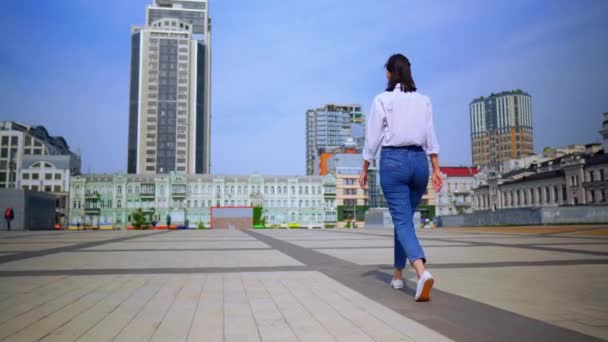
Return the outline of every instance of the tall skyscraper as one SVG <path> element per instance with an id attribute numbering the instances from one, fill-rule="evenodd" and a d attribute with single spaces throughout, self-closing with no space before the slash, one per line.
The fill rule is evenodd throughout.
<path id="1" fill-rule="evenodd" d="M 352 137 L 358 142 L 362 140 L 359 136 L 363 134 L 364 118 L 360 105 L 343 105 L 329 104 L 322 108 L 311 109 L 306 112 L 306 168 L 307 175 L 313 175 L 315 171 L 315 162 L 322 151 L 329 151 L 342 146 L 346 143 L 348 138 Z"/>
<path id="2" fill-rule="evenodd" d="M 471 138 L 472 146 L 472 157 L 473 165 L 498 168 L 501 161 L 519 158 L 534 154 L 533 134 L 531 104 L 531 96 L 520 90 L 515 90 L 492 94 L 488 97 L 481 97 L 474 100 L 470 103 Z"/>
<path id="3" fill-rule="evenodd" d="M 142 27 L 132 27 L 132 34 L 128 153 L 128 173 L 149 174 L 175 171 L 190 174 L 202 174 L 210 172 L 210 147 L 211 29 L 207 0 L 155 0 L 147 7 L 146 24 Z"/>

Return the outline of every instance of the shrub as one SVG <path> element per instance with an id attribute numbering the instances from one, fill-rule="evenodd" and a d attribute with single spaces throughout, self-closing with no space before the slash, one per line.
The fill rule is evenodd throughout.
<path id="1" fill-rule="evenodd" d="M 199 222 L 198 225 L 198 229 L 202 229 L 201 230 L 206 228 L 203 222 Z"/>
<path id="2" fill-rule="evenodd" d="M 300 224 L 296 222 L 292 223 L 290 223 L 288 224 L 288 228 L 300 228 Z"/>
<path id="3" fill-rule="evenodd" d="M 143 213 L 141 209 L 136 210 L 131 216 L 132 220 L 132 224 L 135 230 L 136 229 L 143 229 L 147 228 L 147 224 L 145 219 L 145 215 Z"/>

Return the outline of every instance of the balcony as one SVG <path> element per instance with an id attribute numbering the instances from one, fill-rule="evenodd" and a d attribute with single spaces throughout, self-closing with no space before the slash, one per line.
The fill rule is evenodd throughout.
<path id="1" fill-rule="evenodd" d="M 155 184 L 147 184 L 143 183 L 145 184 L 141 184 L 141 190 L 139 194 L 141 200 L 154 200 L 155 196 Z"/>
<path id="2" fill-rule="evenodd" d="M 101 209 L 99 208 L 85 208 L 84 211 L 85 214 L 88 215 L 100 215 Z"/>
<path id="3" fill-rule="evenodd" d="M 94 193 L 86 193 L 85 196 L 85 200 L 88 201 L 95 201 L 95 202 L 100 200 L 100 196 L 98 192 L 97 194 L 96 192 Z"/>
<path id="4" fill-rule="evenodd" d="M 172 188 L 171 192 L 171 196 L 174 198 L 185 198 L 187 193 L 186 185 L 185 184 L 183 185 L 174 185 Z"/>

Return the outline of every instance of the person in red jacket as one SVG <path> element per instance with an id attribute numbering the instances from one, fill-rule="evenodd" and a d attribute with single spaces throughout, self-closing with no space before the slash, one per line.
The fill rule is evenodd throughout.
<path id="1" fill-rule="evenodd" d="M 7 227 L 7 228 L 10 232 L 11 228 L 11 222 L 14 218 L 14 210 L 10 207 L 6 209 L 5 212 L 4 216 L 6 221 Z"/>

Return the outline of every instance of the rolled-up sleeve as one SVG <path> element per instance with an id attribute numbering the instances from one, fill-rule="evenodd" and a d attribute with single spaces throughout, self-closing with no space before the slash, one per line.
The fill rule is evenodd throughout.
<path id="1" fill-rule="evenodd" d="M 372 162 L 375 158 L 378 149 L 384 137 L 384 125 L 386 114 L 383 106 L 378 97 L 373 100 L 369 115 L 366 120 L 365 139 L 365 143 L 362 155 L 363 159 Z"/>
<path id="2" fill-rule="evenodd" d="M 426 142 L 424 148 L 427 155 L 439 154 L 440 150 L 440 146 L 435 132 L 433 121 L 433 115 L 432 106 L 429 100 L 427 100 L 427 111 L 428 109 L 427 115 L 426 138 Z"/>

